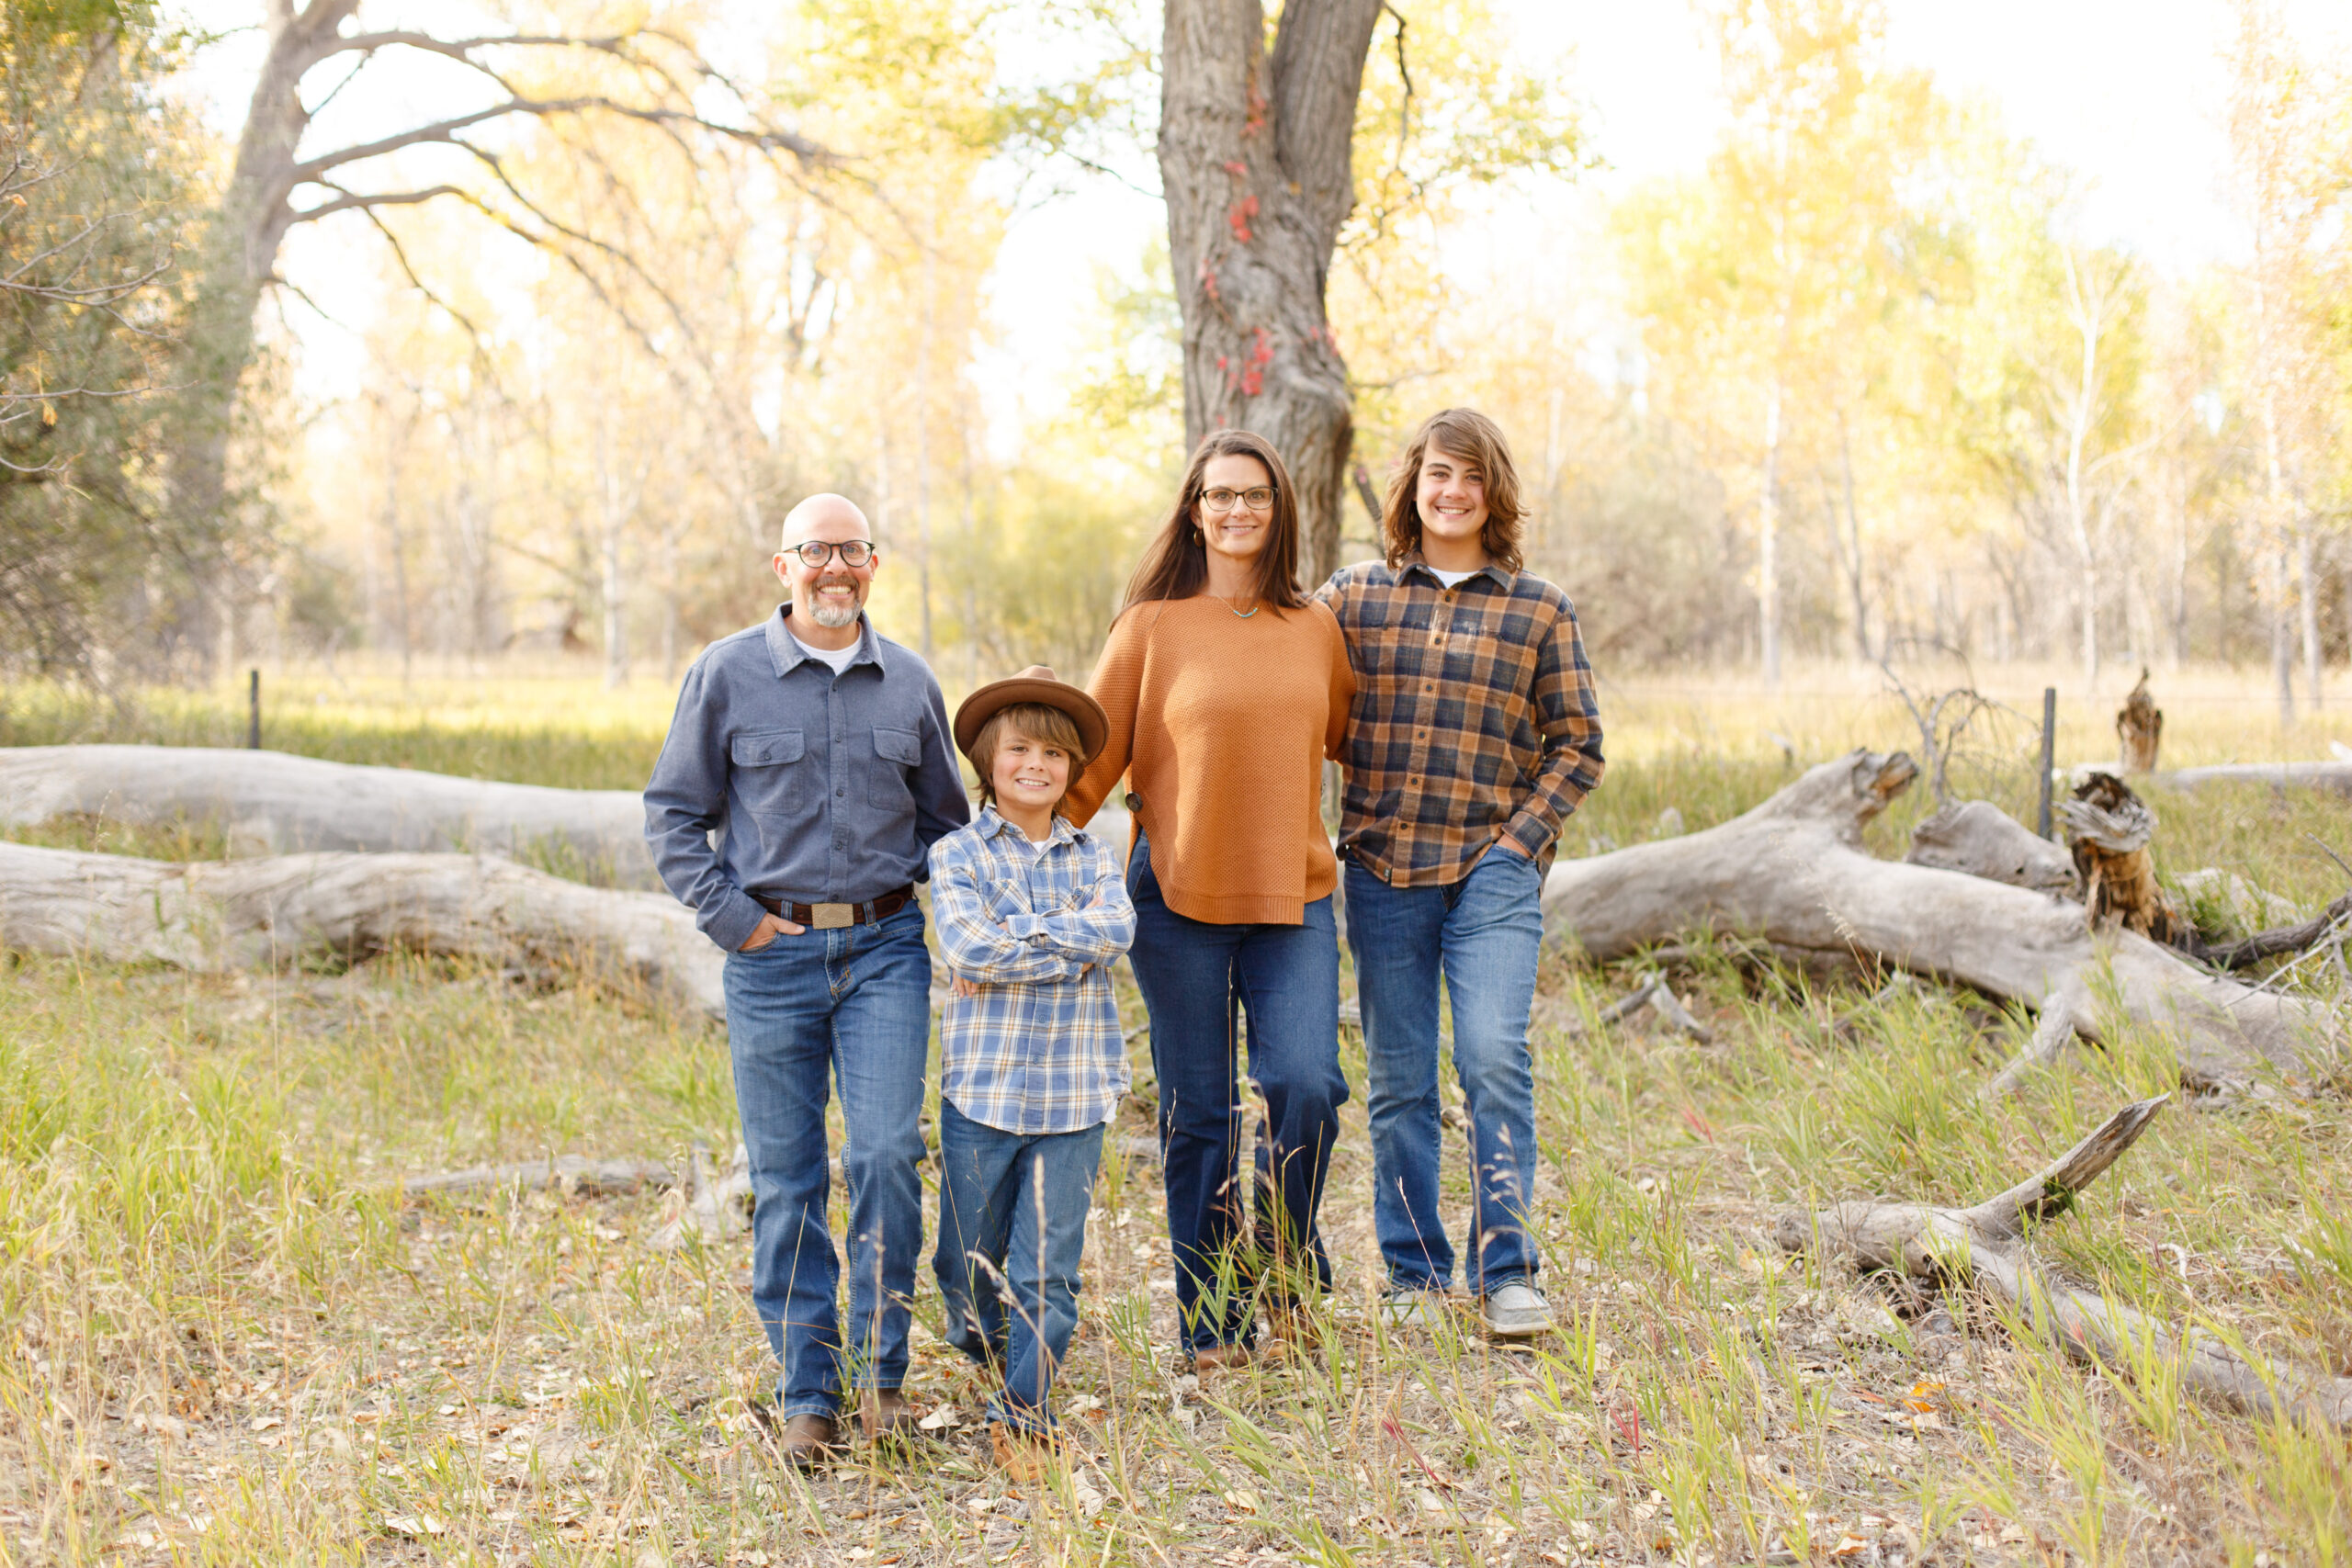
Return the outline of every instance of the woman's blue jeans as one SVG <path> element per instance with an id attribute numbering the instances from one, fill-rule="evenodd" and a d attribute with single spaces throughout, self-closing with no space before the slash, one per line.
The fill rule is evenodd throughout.
<path id="1" fill-rule="evenodd" d="M 778 936 L 758 952 L 729 953 L 723 971 L 730 1055 L 754 1195 L 752 1300 L 781 1365 L 779 1415 L 836 1414 L 844 1376 L 853 1388 L 898 1388 L 906 1375 L 910 1301 L 921 1247 L 922 1140 L 919 1123 L 928 1065 L 931 965 L 922 908 L 912 904 L 876 923 Z M 851 1331 L 846 1343 L 837 1323 L 838 1259 L 828 1224 L 829 1172 L 826 1121 L 829 1078 L 838 1081 L 846 1134 L 841 1157 L 848 1190 Z"/>
<path id="2" fill-rule="evenodd" d="M 1052 1433 L 1051 1388 L 1077 1325 L 1080 1268 L 1092 1188 L 1099 1166 L 1104 1124 L 1066 1133 L 1021 1134 L 978 1123 L 944 1098 L 940 1109 L 940 1212 L 934 1269 L 944 1300 L 947 1341 L 976 1361 L 1001 1371 L 1003 1387 L 989 1404 L 988 1418 L 1033 1432 Z"/>
<path id="3" fill-rule="evenodd" d="M 1137 837 L 1126 880 L 1137 914 L 1137 935 L 1129 957 L 1148 1010 L 1170 1235 L 1185 1341 L 1193 1350 L 1249 1340 L 1259 1288 L 1277 1305 L 1329 1289 L 1331 1272 L 1316 1222 L 1348 1086 L 1338 1063 L 1338 939 L 1329 897 L 1307 904 L 1303 924 L 1211 924 L 1170 910 L 1152 871 L 1148 839 Z M 1236 1011 L 1248 1020 L 1249 1076 L 1262 1089 L 1268 1109 L 1257 1136 L 1254 1218 L 1244 1240 L 1245 1181 L 1238 1161 L 1243 1109 L 1236 1061 Z"/>
<path id="4" fill-rule="evenodd" d="M 1531 1053 L 1526 1037 L 1542 937 L 1541 872 L 1525 858 L 1497 848 L 1485 854 L 1465 878 L 1450 885 L 1396 889 L 1351 859 L 1345 866 L 1348 937 L 1355 963 L 1369 1067 L 1368 1113 L 1374 1164 L 1374 1227 L 1392 1290 L 1446 1289 L 1452 1281 L 1455 1258 L 1440 1215 L 1439 984 L 1442 975 L 1452 1013 L 1453 1063 L 1464 1093 L 1474 1189 L 1467 1286 L 1480 1295 L 1534 1275 L 1539 1258 L 1529 1213 L 1537 1164 Z"/>

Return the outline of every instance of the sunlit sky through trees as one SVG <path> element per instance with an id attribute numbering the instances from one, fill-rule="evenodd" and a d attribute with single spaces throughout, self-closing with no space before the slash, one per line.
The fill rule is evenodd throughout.
<path id="1" fill-rule="evenodd" d="M 2244 248 L 2243 227 L 2224 198 L 2227 7 L 2211 0 L 1889 0 L 1890 62 L 1928 68 L 1946 93 L 1990 98 L 2008 128 L 2083 180 L 2083 240 L 2118 244 L 2166 271 L 2232 257 Z M 1577 183 L 1524 181 L 1482 203 L 1447 236 L 1446 270 L 1476 285 L 1509 281 L 1521 255 L 1566 244 L 1592 222 L 1597 204 L 1645 177 L 1700 167 L 1724 121 L 1714 61 L 1692 10 L 1671 0 L 1497 0 L 1531 58 L 1556 59 L 1589 112 L 1594 148 L 1607 165 Z M 1029 183 L 987 281 L 991 341 L 979 351 L 975 369 L 990 393 L 990 441 L 1001 456 L 1020 440 L 1025 419 L 1059 407 L 1059 386 L 1085 322 L 1071 302 L 1093 298 L 1100 269 L 1129 274 L 1164 222 L 1148 149 L 1118 172 L 1133 183 L 1080 170 L 1061 176 L 1066 195 Z M 302 345 L 299 390 L 317 400 L 348 394 L 363 371 L 356 337 L 380 306 L 376 236 L 362 224 L 307 228 L 289 245 L 286 273 L 319 308 L 288 298 L 287 319 Z M 198 54 L 189 82 L 223 137 L 234 140 L 259 49 L 256 0 L 181 0 L 176 15 L 220 39 Z M 369 74 L 379 104 L 404 98 L 424 109 L 456 79 L 433 64 L 388 60 Z M 2339 45 L 2352 35 L 2352 8 L 2329 0 L 2288 0 L 2281 16 L 2312 45 Z M 426 5 L 418 11 L 462 17 L 471 6 Z M 535 271 L 540 261 L 516 246 L 515 266 Z"/>

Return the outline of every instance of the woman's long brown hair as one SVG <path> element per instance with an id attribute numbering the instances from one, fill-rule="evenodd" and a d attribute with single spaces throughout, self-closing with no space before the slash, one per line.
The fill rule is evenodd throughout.
<path id="1" fill-rule="evenodd" d="M 1255 458 L 1265 468 L 1275 493 L 1271 536 L 1257 558 L 1256 598 L 1281 610 L 1304 608 L 1307 600 L 1297 581 L 1301 539 L 1295 497 L 1285 468 L 1272 444 L 1254 433 L 1230 428 L 1213 432 L 1199 445 L 1187 468 L 1176 503 L 1128 582 L 1121 612 L 1141 603 L 1186 599 L 1204 592 L 1207 581 L 1206 550 L 1196 527 L 1207 463 L 1216 457 L 1244 456 Z"/>

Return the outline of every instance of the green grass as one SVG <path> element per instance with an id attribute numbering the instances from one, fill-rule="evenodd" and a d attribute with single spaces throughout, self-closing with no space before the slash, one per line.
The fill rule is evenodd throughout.
<path id="1" fill-rule="evenodd" d="M 1565 1030 L 1632 986 L 1634 974 L 1546 963 L 1535 1043 L 1542 1168 L 1537 1221 L 1561 1333 L 1532 1350 L 1501 1350 L 1462 1332 L 1388 1333 L 1376 1321 L 1360 1043 L 1325 1222 L 1340 1280 L 1306 1360 L 1199 1388 L 1177 1377 L 1157 1169 L 1109 1158 L 1089 1235 L 1083 1325 L 1060 1394 L 1083 1458 L 1058 1484 L 1016 1494 L 988 1466 L 978 1380 L 936 1341 L 938 1301 L 924 1271 L 912 1393 L 961 1422 L 911 1461 L 859 1455 L 812 1481 L 776 1472 L 749 1434 L 743 1403 L 773 1371 L 742 1290 L 746 1247 L 652 1252 L 663 1199 L 499 1195 L 396 1206 L 394 1174 L 558 1153 L 666 1157 L 735 1138 L 724 1036 L 608 988 L 516 987 L 489 970 L 394 954 L 341 972 L 207 976 L 0 957 L 0 1562 L 1109 1563 L 1498 1563 L 1828 1562 L 2352 1563 L 2346 1439 L 2178 1398 L 2161 1363 L 2090 1370 L 2027 1337 L 1984 1299 L 1932 1296 L 1781 1255 L 1770 1234 L 1781 1212 L 1871 1193 L 1960 1203 L 2003 1188 L 2162 1077 L 2158 1041 L 2076 1055 L 1996 1106 L 1976 1098 L 2023 1028 L 1930 987 L 1870 994 L 1750 969 L 1703 947 L 1676 986 L 1715 1030 L 1711 1047 L 1657 1032 L 1651 1017 L 1575 1039 Z M 2176 1108 L 2038 1244 L 2054 1266 L 2132 1305 L 2306 1365 L 2352 1370 L 2352 1125 L 2339 1088 L 2197 1111 Z M 667 699 L 582 697 L 590 739 L 541 757 L 531 697 L 451 689 L 425 703 L 318 718 L 317 747 L 369 761 L 474 755 L 540 782 L 613 783 L 659 738 Z M 1763 798 L 1793 765 L 1778 750 L 1717 732 L 1711 761 L 1629 703 L 1621 760 L 1575 830 L 1639 840 L 1671 805 L 1695 830 Z M 2160 800 L 2165 865 L 2219 864 L 2307 904 L 2343 886 L 2303 835 L 2350 837 L 2326 808 L 2255 790 Z M 132 836 L 90 821 L 51 825 L 50 840 L 121 852 L 218 853 L 200 824 Z M 1860 708 L 1845 739 L 1819 716 L 1800 762 L 1876 735 Z M 1470 1189 L 1455 1145 L 1445 1185 L 1457 1239 Z M 1799 717 L 1753 719 L 1803 741 Z"/>

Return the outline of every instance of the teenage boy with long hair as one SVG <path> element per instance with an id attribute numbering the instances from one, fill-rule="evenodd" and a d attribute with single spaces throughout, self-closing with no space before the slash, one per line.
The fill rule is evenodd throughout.
<path id="1" fill-rule="evenodd" d="M 1600 780 L 1604 765 L 1593 682 L 1570 601 L 1556 586 L 1522 570 L 1520 487 L 1503 434 L 1489 418 L 1457 408 L 1430 417 L 1392 473 L 1383 519 L 1385 560 L 1341 569 L 1317 595 L 1337 614 L 1358 680 L 1342 758 L 1348 774 L 1339 850 L 1367 1047 L 1377 1235 L 1388 1280 L 1384 1314 L 1393 1325 L 1430 1322 L 1450 1289 L 1455 1258 L 1440 1215 L 1439 985 L 1442 976 L 1452 1012 L 1453 1061 L 1465 1096 L 1474 1193 L 1464 1280 L 1491 1335 L 1521 1338 L 1551 1328 L 1549 1308 L 1533 1283 L 1539 1262 L 1531 1215 L 1537 1158 L 1528 1029 L 1542 931 L 1540 893 L 1564 820 Z"/>

